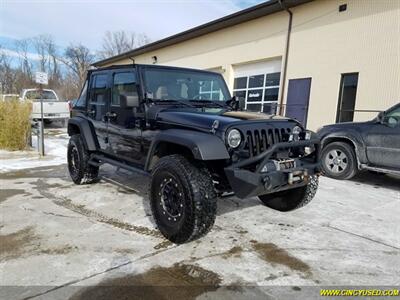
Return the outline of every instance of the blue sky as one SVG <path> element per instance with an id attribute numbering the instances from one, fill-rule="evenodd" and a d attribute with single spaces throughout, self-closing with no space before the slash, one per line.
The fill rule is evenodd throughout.
<path id="1" fill-rule="evenodd" d="M 38 1 L 0 0 L 0 44 L 4 48 L 13 49 L 14 40 L 31 37 L 41 34 L 47 34 L 52 35 L 58 46 L 63 48 L 71 43 L 82 43 L 94 51 L 100 49 L 104 32 L 108 30 L 120 30 L 133 31 L 146 34 L 154 41 L 221 17 L 262 2 L 263 0 L 132 0 L 106 0 L 44 0 Z"/>

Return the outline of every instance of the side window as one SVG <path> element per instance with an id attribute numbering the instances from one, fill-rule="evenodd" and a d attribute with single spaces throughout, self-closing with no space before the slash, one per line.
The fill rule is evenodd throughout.
<path id="1" fill-rule="evenodd" d="M 400 107 L 399 107 L 395 109 L 394 109 L 387 114 L 388 117 L 395 117 L 400 118 Z"/>
<path id="2" fill-rule="evenodd" d="M 77 107 L 86 107 L 87 90 L 87 88 L 88 82 L 86 81 L 83 87 L 80 95 L 75 105 Z"/>
<path id="3" fill-rule="evenodd" d="M 394 128 L 395 127 L 400 127 L 400 107 L 396 107 L 398 108 L 393 109 L 389 112 L 387 113 L 385 117 L 385 121 L 387 122 L 389 126 Z"/>
<path id="4" fill-rule="evenodd" d="M 112 95 L 111 104 L 113 106 L 120 106 L 120 97 L 123 96 L 138 96 L 137 88 L 136 83 L 136 78 L 134 73 L 130 72 L 122 72 L 120 73 L 115 73 L 113 79 Z"/>
<path id="5" fill-rule="evenodd" d="M 107 74 L 101 74 L 97 75 L 94 75 L 92 80 L 91 87 L 91 98 L 90 100 L 91 104 L 98 105 L 102 105 L 106 104 L 107 81 Z"/>

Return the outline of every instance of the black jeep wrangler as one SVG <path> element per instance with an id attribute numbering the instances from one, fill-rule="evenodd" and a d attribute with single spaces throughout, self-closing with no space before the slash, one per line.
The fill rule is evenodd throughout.
<path id="1" fill-rule="evenodd" d="M 130 170 L 142 172 L 151 176 L 150 199 L 153 216 L 162 234 L 172 242 L 181 243 L 195 239 L 207 233 L 215 221 L 218 197 L 233 195 L 242 198 L 258 196 L 267 207 L 282 211 L 289 211 L 303 206 L 313 198 L 318 187 L 319 157 L 319 140 L 314 133 L 304 130 L 297 121 L 278 116 L 242 111 L 243 103 L 230 95 L 222 76 L 212 72 L 181 68 L 135 64 L 91 70 L 80 96 L 74 107 L 68 126 L 70 141 L 68 147 L 68 167 L 72 179 L 76 184 L 93 183 L 98 179 L 99 166 L 105 163 Z"/>

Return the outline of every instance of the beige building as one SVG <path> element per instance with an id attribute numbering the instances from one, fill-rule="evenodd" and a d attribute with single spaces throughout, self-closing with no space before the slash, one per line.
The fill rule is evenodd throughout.
<path id="1" fill-rule="evenodd" d="M 301 121 L 309 128 L 314 130 L 322 125 L 343 121 L 355 121 L 372 119 L 378 111 L 386 109 L 400 101 L 400 0 L 272 0 L 117 56 L 95 63 L 97 67 L 121 64 L 137 63 L 179 66 L 211 70 L 222 73 L 225 78 L 232 93 L 246 99 L 247 110 L 286 114 Z"/>

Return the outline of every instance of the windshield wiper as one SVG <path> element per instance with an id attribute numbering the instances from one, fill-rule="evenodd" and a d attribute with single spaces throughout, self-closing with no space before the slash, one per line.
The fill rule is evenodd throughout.
<path id="1" fill-rule="evenodd" d="M 223 104 L 215 102 L 217 101 L 207 100 L 189 100 L 190 102 L 194 102 L 199 104 L 202 103 L 211 104 L 216 105 L 222 108 L 226 108 L 227 107 Z"/>
<path id="2" fill-rule="evenodd" d="M 165 102 L 168 103 L 172 103 L 181 104 L 190 107 L 195 108 L 195 106 L 187 102 L 182 100 L 170 99 L 148 99 L 151 101 L 158 104 L 161 103 Z"/>

